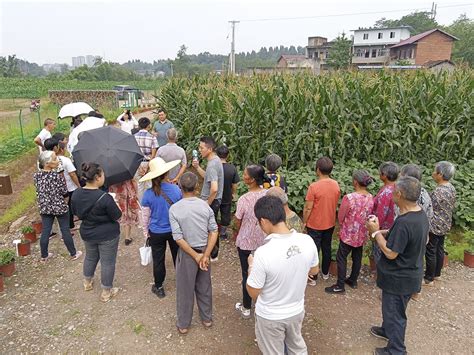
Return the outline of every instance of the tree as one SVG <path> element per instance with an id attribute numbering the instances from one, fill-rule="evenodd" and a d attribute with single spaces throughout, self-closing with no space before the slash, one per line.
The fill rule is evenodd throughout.
<path id="1" fill-rule="evenodd" d="M 415 12 L 404 16 L 397 20 L 382 18 L 375 22 L 374 27 L 377 28 L 391 27 L 406 26 L 410 26 L 414 29 L 411 32 L 411 36 L 439 27 L 438 23 L 431 16 L 431 12 Z"/>
<path id="2" fill-rule="evenodd" d="M 454 42 L 454 46 L 452 54 L 452 57 L 455 62 L 464 62 L 468 63 L 472 67 L 474 67 L 474 21 L 470 19 L 464 14 L 463 14 L 449 26 L 445 28 L 446 32 L 447 32 L 458 38 L 459 40 Z"/>
<path id="3" fill-rule="evenodd" d="M 351 62 L 351 46 L 352 42 L 346 36 L 343 32 L 342 35 L 338 36 L 334 41 L 333 45 L 329 51 L 329 57 L 327 61 L 328 66 L 333 69 L 344 69 L 348 68 Z"/>

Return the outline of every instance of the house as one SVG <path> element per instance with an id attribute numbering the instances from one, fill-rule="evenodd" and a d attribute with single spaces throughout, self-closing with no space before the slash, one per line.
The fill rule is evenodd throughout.
<path id="1" fill-rule="evenodd" d="M 329 53 L 332 46 L 334 42 L 328 42 L 326 37 L 314 36 L 312 37 L 308 37 L 308 45 L 306 48 L 306 58 L 311 59 L 315 61 L 319 61 L 320 69 L 327 69 L 327 60 L 329 57 Z"/>
<path id="2" fill-rule="evenodd" d="M 408 38 L 390 47 L 390 56 L 392 62 L 405 61 L 411 64 L 425 66 L 427 62 L 444 61 L 450 61 L 451 57 L 453 42 L 458 39 L 446 32 L 439 29 L 433 29 Z"/>
<path id="3" fill-rule="evenodd" d="M 281 55 L 277 62 L 277 68 L 293 69 L 308 68 L 312 68 L 313 66 L 310 59 L 306 58 L 306 56 L 304 55 Z"/>
<path id="4" fill-rule="evenodd" d="M 410 31 L 412 28 L 408 26 L 401 26 L 397 27 L 360 29 L 354 30 L 352 57 L 352 64 L 359 66 L 362 65 L 387 65 L 390 61 L 390 47 L 410 37 Z"/>

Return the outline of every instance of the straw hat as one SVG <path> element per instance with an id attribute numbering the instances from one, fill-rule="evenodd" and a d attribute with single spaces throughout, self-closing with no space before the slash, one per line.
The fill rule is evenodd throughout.
<path id="1" fill-rule="evenodd" d="M 167 163 L 161 158 L 158 157 L 151 160 L 150 159 L 149 166 L 149 170 L 151 170 L 138 181 L 142 182 L 151 180 L 155 178 L 164 174 L 176 166 L 182 161 L 178 160 L 175 160 Z"/>

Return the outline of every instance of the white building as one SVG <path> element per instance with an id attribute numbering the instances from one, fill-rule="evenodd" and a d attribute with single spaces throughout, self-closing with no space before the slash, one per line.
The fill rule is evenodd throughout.
<path id="1" fill-rule="evenodd" d="M 98 56 L 94 55 L 87 55 L 85 60 L 85 64 L 90 67 L 94 65 L 96 58 L 98 58 Z"/>
<path id="2" fill-rule="evenodd" d="M 385 28 L 374 28 L 353 30 L 354 34 L 353 41 L 353 52 L 352 63 L 358 65 L 382 65 L 390 63 L 390 52 L 389 47 L 402 41 L 410 37 L 410 31 L 411 27 L 407 26 L 399 26 L 401 27 Z"/>
<path id="3" fill-rule="evenodd" d="M 84 56 L 80 56 L 76 57 L 72 57 L 72 67 L 74 68 L 79 67 L 86 64 L 86 60 Z"/>

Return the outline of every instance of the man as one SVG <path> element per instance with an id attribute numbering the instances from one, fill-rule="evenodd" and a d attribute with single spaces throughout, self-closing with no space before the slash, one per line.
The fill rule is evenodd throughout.
<path id="1" fill-rule="evenodd" d="M 286 217 L 284 208 L 280 198 L 273 196 L 264 196 L 257 201 L 254 208 L 255 215 L 263 231 L 267 234 L 266 243 L 257 249 L 253 258 L 249 255 L 249 276 L 247 280 L 247 289 L 249 294 L 256 302 L 255 312 L 256 316 L 255 331 L 259 348 L 263 354 L 284 354 L 286 349 L 290 354 L 307 354 L 306 344 L 301 334 L 301 329 L 304 316 L 304 298 L 308 275 L 316 275 L 319 270 L 317 249 L 311 237 L 288 229 L 285 222 Z"/>
<path id="2" fill-rule="evenodd" d="M 155 158 L 157 151 L 158 147 L 158 143 L 156 139 L 149 131 L 151 128 L 151 121 L 147 117 L 143 117 L 139 119 L 138 123 L 140 130 L 136 133 L 134 135 L 138 145 L 139 146 L 144 157 L 134 177 L 137 182 L 138 186 L 138 196 L 140 203 L 146 189 L 151 187 L 151 181 L 139 182 L 140 178 L 147 174 L 149 161 Z"/>
<path id="3" fill-rule="evenodd" d="M 96 111 L 90 111 L 87 118 L 86 118 L 77 126 L 72 130 L 69 136 L 67 148 L 70 153 L 72 153 L 74 148 L 77 144 L 79 140 L 79 134 L 86 131 L 98 128 L 105 126 L 107 122 L 102 114 Z"/>
<path id="4" fill-rule="evenodd" d="M 175 128 L 170 128 L 166 133 L 168 142 L 165 146 L 160 146 L 157 152 L 157 157 L 160 157 L 166 162 L 177 160 L 181 160 L 181 165 L 179 165 L 170 170 L 168 174 L 168 177 L 172 183 L 177 183 L 186 170 L 187 163 L 187 159 L 186 154 L 183 148 L 179 147 L 176 143 L 177 139 L 177 132 Z"/>
<path id="5" fill-rule="evenodd" d="M 216 219 L 218 213 L 223 193 L 224 175 L 222 163 L 214 151 L 216 146 L 216 141 L 211 137 L 205 136 L 200 138 L 199 151 L 202 157 L 207 160 L 207 167 L 205 171 L 200 167 L 197 159 L 193 161 L 192 165 L 197 171 L 200 176 L 204 179 L 200 198 L 206 201 L 213 211 Z M 211 255 L 212 261 L 217 261 L 219 243 L 218 239 L 215 249 Z"/>
<path id="6" fill-rule="evenodd" d="M 171 128 L 174 128 L 174 124 L 170 121 L 167 119 L 167 115 L 164 109 L 161 108 L 153 112 L 153 114 L 157 115 L 158 119 L 155 123 L 153 127 L 153 132 L 157 140 L 160 147 L 165 145 L 167 142 L 166 132 Z"/>
<path id="7" fill-rule="evenodd" d="M 380 230 L 378 218 L 374 216 L 368 220 L 366 226 L 371 236 L 380 248 L 382 253 L 381 257 L 377 265 L 377 286 L 382 289 L 382 310 L 383 322 L 381 327 L 372 327 L 370 331 L 374 336 L 388 340 L 387 346 L 383 348 L 376 348 L 374 354 L 406 354 L 406 347 L 404 342 L 407 322 L 406 309 L 411 295 L 420 291 L 423 274 L 423 259 L 429 227 L 429 222 L 426 214 L 417 203 L 421 190 L 421 184 L 416 178 L 405 176 L 397 181 L 392 195 L 394 203 L 399 207 L 400 213 L 390 230 Z"/>
<path id="8" fill-rule="evenodd" d="M 55 121 L 51 118 L 47 118 L 44 122 L 44 127 L 36 137 L 35 136 L 34 143 L 38 146 L 40 155 L 42 153 L 41 152 L 45 150 L 44 147 L 44 142 L 48 139 L 52 137 L 51 133 L 54 129 L 56 125 Z"/>
<path id="9" fill-rule="evenodd" d="M 183 199 L 172 205 L 169 211 L 170 222 L 174 239 L 179 247 L 176 264 L 176 289 L 177 311 L 177 326 L 179 334 L 187 334 L 191 324 L 193 312 L 194 296 L 196 299 L 202 324 L 208 328 L 212 326 L 212 287 L 209 260 L 211 252 L 217 239 L 217 225 L 215 221 L 214 214 L 210 207 L 202 200 L 196 197 L 194 192 L 198 181 L 197 175 L 188 171 L 181 178 L 179 183 L 183 192 Z"/>
<path id="10" fill-rule="evenodd" d="M 231 216 L 232 202 L 237 192 L 237 185 L 240 180 L 236 167 L 233 164 L 226 162 L 229 155 L 229 150 L 227 146 L 223 145 L 216 148 L 216 154 L 220 159 L 223 166 L 224 177 L 223 192 L 221 203 L 219 208 L 220 212 L 219 239 L 227 239 L 227 228 L 230 224 L 231 220 Z"/>

